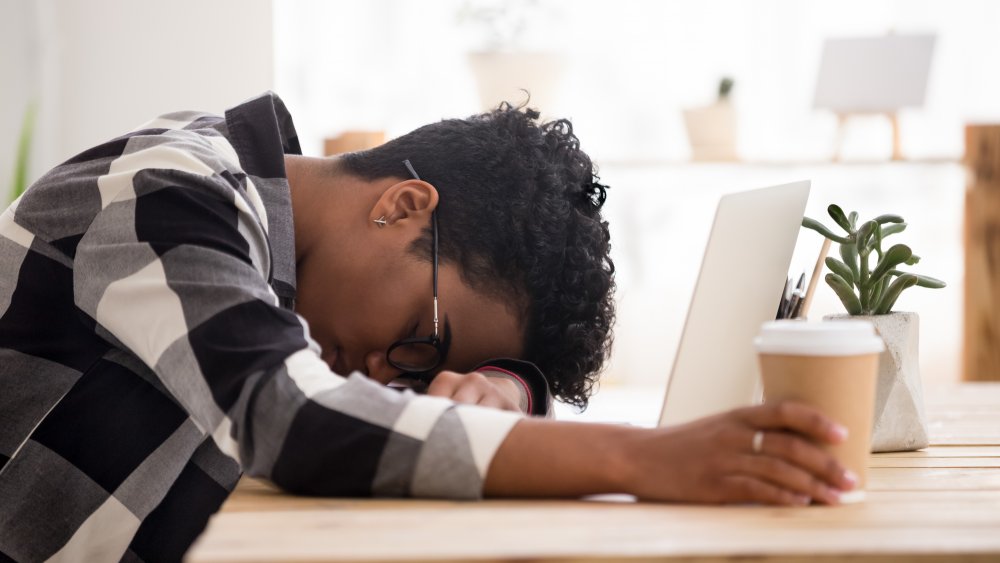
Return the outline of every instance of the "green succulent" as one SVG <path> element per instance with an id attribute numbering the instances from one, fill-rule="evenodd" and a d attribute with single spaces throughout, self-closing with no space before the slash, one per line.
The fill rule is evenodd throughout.
<path id="1" fill-rule="evenodd" d="M 920 260 L 907 245 L 896 244 L 883 251 L 883 239 L 906 230 L 907 224 L 901 216 L 889 214 L 858 224 L 858 212 L 851 212 L 848 216 L 838 205 L 829 205 L 828 212 L 834 222 L 847 234 L 838 235 L 818 221 L 807 217 L 803 219 L 802 226 L 815 231 L 839 245 L 840 260 L 828 256 L 825 262 L 830 271 L 825 277 L 825 281 L 835 292 L 850 315 L 878 315 L 890 313 L 901 293 L 909 287 L 944 288 L 946 283 L 935 278 L 897 270 L 900 265 L 914 266 Z M 875 253 L 875 266 L 871 268 L 871 257 Z"/>
<path id="2" fill-rule="evenodd" d="M 718 88 L 718 100 L 724 100 L 728 99 L 731 93 L 734 83 L 733 79 L 727 76 L 721 79 Z"/>
<path id="3" fill-rule="evenodd" d="M 33 102 L 28 107 L 23 118 L 14 165 L 14 173 L 12 181 L 12 185 L 9 192 L 11 201 L 17 198 L 27 189 L 28 183 L 28 169 L 35 119 L 35 106 Z"/>

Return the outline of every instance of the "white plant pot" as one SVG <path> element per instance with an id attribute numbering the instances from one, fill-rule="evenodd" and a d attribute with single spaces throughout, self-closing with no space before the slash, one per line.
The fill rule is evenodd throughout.
<path id="1" fill-rule="evenodd" d="M 538 109 L 542 114 L 549 115 L 553 114 L 553 108 L 557 103 L 565 67 L 563 57 L 554 53 L 534 52 L 498 52 L 489 51 L 469 53 L 468 60 L 476 79 L 482 110 L 494 109 L 500 102 L 506 101 L 516 105 L 523 102 L 526 97 L 525 90 L 530 94 L 529 107 Z"/>
<path id="2" fill-rule="evenodd" d="M 718 102 L 709 106 L 684 110 L 684 119 L 692 154 L 692 159 L 698 161 L 733 161 L 738 159 L 736 148 L 737 128 L 737 118 L 735 110 L 729 102 Z"/>
<path id="3" fill-rule="evenodd" d="M 880 357 L 872 435 L 872 451 L 877 452 L 917 450 L 930 444 L 919 367 L 919 315 L 911 312 L 894 312 L 886 315 L 860 316 L 838 315 L 825 316 L 824 320 L 841 320 L 846 319 L 871 321 L 887 347 Z"/>

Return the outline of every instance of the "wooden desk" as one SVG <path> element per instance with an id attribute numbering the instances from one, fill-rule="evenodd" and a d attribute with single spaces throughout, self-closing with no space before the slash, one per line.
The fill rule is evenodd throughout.
<path id="1" fill-rule="evenodd" d="M 188 556 L 191 562 L 274 561 L 470 560 L 479 561 L 729 561 L 748 558 L 765 561 L 1000 561 L 1000 383 L 977 383 L 927 394 L 933 445 L 924 451 L 874 455 L 867 503 L 836 507 L 779 508 L 761 507 L 709 507 L 611 501 L 496 501 L 470 502 L 377 500 L 346 500 L 290 497 L 256 481 L 243 482 Z"/>

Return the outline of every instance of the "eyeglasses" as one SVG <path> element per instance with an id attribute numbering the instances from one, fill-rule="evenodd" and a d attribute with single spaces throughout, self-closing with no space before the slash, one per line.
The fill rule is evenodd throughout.
<path id="1" fill-rule="evenodd" d="M 415 337 L 403 339 L 395 342 L 388 349 L 386 355 L 387 362 L 394 368 L 401 370 L 411 377 L 422 379 L 440 366 L 444 361 L 447 351 L 447 326 L 446 329 L 445 342 L 442 342 L 439 331 L 438 304 L 438 227 L 436 209 L 431 214 L 432 229 L 433 288 L 433 334 L 428 337 Z M 421 180 L 409 160 L 404 160 L 403 163 L 414 179 Z"/>

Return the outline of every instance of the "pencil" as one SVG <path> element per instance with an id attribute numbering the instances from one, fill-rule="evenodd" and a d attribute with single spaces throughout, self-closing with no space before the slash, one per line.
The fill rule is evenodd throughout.
<path id="1" fill-rule="evenodd" d="M 829 251 L 831 244 L 830 239 L 824 239 L 824 242 L 810 278 L 804 299 L 799 307 L 798 316 L 803 318 L 807 316 L 810 305 L 820 276 L 822 272 L 826 257 Z"/>

